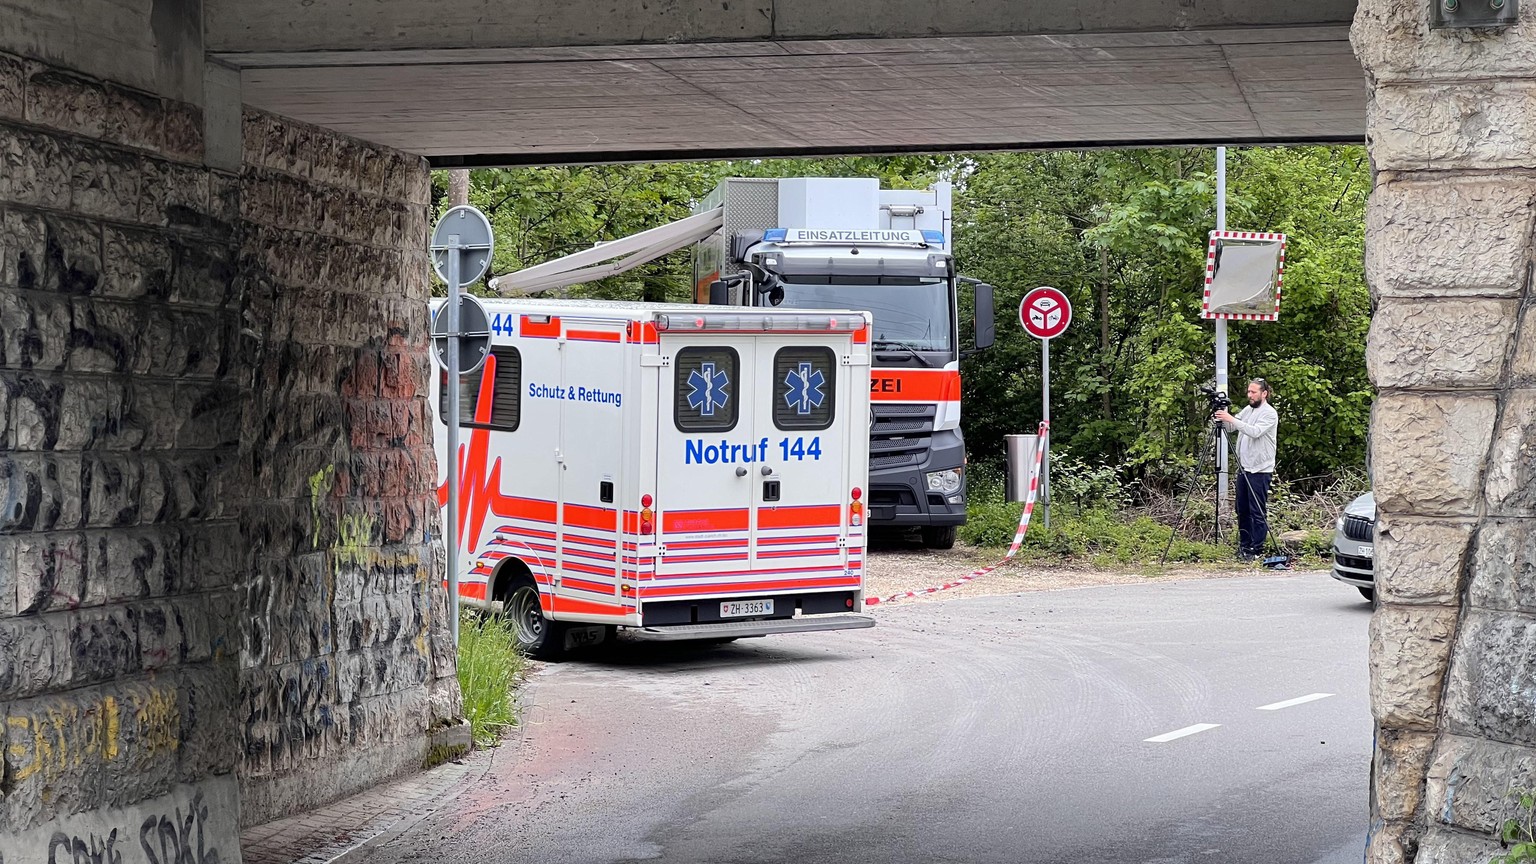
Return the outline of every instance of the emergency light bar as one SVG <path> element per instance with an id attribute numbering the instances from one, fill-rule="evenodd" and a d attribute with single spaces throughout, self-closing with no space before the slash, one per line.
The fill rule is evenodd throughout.
<path id="1" fill-rule="evenodd" d="M 865 328 L 865 318 L 860 315 L 788 315 L 750 316 L 710 314 L 706 315 L 657 315 L 656 326 L 658 331 L 739 331 L 846 332 L 858 332 Z"/>

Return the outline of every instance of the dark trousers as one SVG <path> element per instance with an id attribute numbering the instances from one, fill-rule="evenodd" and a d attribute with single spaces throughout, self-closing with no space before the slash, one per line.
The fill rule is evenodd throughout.
<path id="1" fill-rule="evenodd" d="M 1256 555 L 1261 554 L 1268 531 L 1267 520 L 1267 500 L 1272 480 L 1272 474 L 1239 472 L 1236 489 L 1236 511 L 1239 527 L 1241 552 Z"/>

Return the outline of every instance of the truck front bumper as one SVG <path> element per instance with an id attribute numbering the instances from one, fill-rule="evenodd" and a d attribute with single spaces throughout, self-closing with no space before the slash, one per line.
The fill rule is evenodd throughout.
<path id="1" fill-rule="evenodd" d="M 871 527 L 913 527 L 954 526 L 963 524 L 966 517 L 966 485 L 963 476 L 959 491 L 948 495 L 927 489 L 927 473 L 962 469 L 965 461 L 964 441 L 955 430 L 945 430 L 933 433 L 927 458 L 921 465 L 884 469 L 872 467 L 869 476 L 869 520 Z"/>

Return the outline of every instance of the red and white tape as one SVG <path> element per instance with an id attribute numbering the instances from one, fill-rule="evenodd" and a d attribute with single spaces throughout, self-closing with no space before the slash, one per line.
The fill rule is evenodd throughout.
<path id="1" fill-rule="evenodd" d="M 966 575 L 940 585 L 902 592 L 882 598 L 865 598 L 866 606 L 888 604 L 898 600 L 914 598 L 957 588 L 988 574 L 1009 563 L 1018 553 L 1026 535 L 1037 498 L 1040 470 L 1048 432 L 1049 424 L 1043 421 L 1039 427 L 1039 440 L 1025 504 L 1015 536 L 1009 549 L 1004 558 L 994 564 L 982 567 Z"/>

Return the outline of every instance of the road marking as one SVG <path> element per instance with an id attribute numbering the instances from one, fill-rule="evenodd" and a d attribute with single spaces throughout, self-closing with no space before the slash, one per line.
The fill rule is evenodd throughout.
<path id="1" fill-rule="evenodd" d="M 1313 693 L 1307 695 L 1258 707 L 1256 710 L 1273 711 L 1278 710 L 1328 698 L 1334 695 L 1330 693 Z"/>
<path id="2" fill-rule="evenodd" d="M 1144 740 L 1145 743 L 1164 743 L 1219 727 L 1221 724 L 1204 723 L 1193 725 Z"/>

